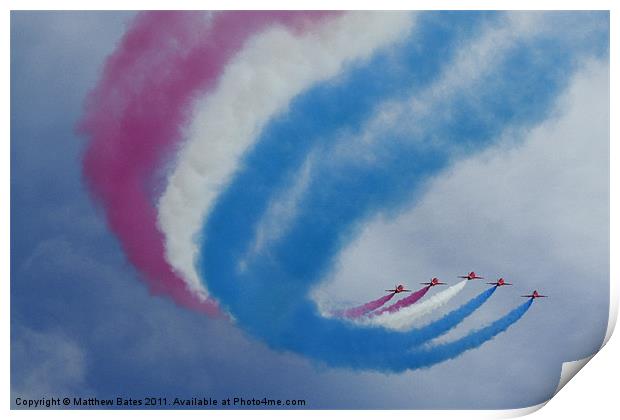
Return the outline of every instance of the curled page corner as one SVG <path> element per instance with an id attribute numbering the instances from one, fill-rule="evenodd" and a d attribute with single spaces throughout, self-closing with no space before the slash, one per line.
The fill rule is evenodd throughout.
<path id="1" fill-rule="evenodd" d="M 513 418 L 525 416 L 534 413 L 543 407 L 581 370 L 608 342 L 615 329 L 618 311 L 617 304 L 617 296 L 614 289 L 610 294 L 610 311 L 608 324 L 605 336 L 600 348 L 590 356 L 580 359 L 563 363 L 558 384 L 552 396 L 544 402 L 528 407 L 518 409 L 506 410 L 499 412 L 497 418 Z"/>
<path id="2" fill-rule="evenodd" d="M 618 316 L 618 291 L 615 286 L 613 281 L 610 281 L 610 301 L 609 316 L 607 328 L 606 332 L 601 348 L 605 346 L 608 342 L 615 329 L 616 324 Z"/>
<path id="3" fill-rule="evenodd" d="M 562 364 L 562 368 L 558 385 L 551 399 L 588 363 L 606 344 L 607 344 L 615 328 L 617 317 L 617 307 L 616 302 L 612 298 L 610 308 L 610 315 L 605 336 L 600 348 L 590 356 L 577 360 L 565 362 Z"/>
<path id="4" fill-rule="evenodd" d="M 527 407 L 517 409 L 501 411 L 497 418 L 513 418 L 525 416 L 534 413 L 546 405 L 570 380 L 598 353 L 596 352 L 585 358 L 573 361 L 563 362 L 559 382 L 552 396 L 545 401 L 541 403 Z"/>
<path id="5" fill-rule="evenodd" d="M 515 409 L 497 411 L 495 418 L 499 418 L 504 419 L 522 417 L 533 413 L 537 411 L 546 405 L 549 400 L 548 400 L 541 403 L 527 407 Z"/>
<path id="6" fill-rule="evenodd" d="M 507 413 L 506 418 L 511 417 L 515 417 L 530 414 L 540 409 L 545 405 L 588 363 L 608 342 L 612 335 L 616 325 L 618 312 L 618 306 L 617 291 L 611 281 L 609 317 L 606 333 L 600 348 L 589 356 L 578 360 L 563 362 L 559 381 L 555 391 L 551 397 L 546 401 L 537 405 L 517 410 Z"/>
<path id="7" fill-rule="evenodd" d="M 606 333 L 600 348 L 591 355 L 585 358 L 578 360 L 563 363 L 559 383 L 553 395 L 555 396 L 603 347 L 607 344 L 616 326 L 618 312 L 617 301 L 618 303 L 617 292 L 613 286 L 613 282 L 610 282 L 611 289 L 610 292 L 610 299 L 609 318 Z"/>
<path id="8" fill-rule="evenodd" d="M 578 360 L 563 362 L 559 382 L 552 398 L 601 350 L 608 342 L 615 328 L 617 317 L 617 299 L 613 299 L 613 293 L 610 305 L 610 313 L 606 333 L 600 348 L 589 356 Z"/>
<path id="9" fill-rule="evenodd" d="M 598 351 L 585 358 L 573 361 L 565 362 L 562 364 L 562 368 L 558 385 L 553 395 L 554 396 L 585 366 L 597 353 L 598 353 Z"/>

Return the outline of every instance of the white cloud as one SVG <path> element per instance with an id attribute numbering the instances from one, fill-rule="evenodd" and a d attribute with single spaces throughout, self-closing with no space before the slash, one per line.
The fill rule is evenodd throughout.
<path id="1" fill-rule="evenodd" d="M 79 345 L 64 333 L 53 331 L 37 331 L 22 327 L 16 327 L 13 332 L 13 338 L 11 343 L 12 361 L 12 371 L 19 374 L 11 375 L 11 385 L 12 400 L 18 397 L 25 399 L 32 399 L 81 395 L 88 394 L 85 384 L 86 364 L 85 353 Z"/>

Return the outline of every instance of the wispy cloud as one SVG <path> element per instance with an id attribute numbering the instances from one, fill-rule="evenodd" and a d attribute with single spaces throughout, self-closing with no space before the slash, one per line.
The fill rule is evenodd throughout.
<path id="1" fill-rule="evenodd" d="M 85 353 L 77 342 L 61 331 L 48 330 L 40 331 L 21 326 L 14 327 L 12 332 L 11 385 L 11 398 L 14 404 L 15 398 L 32 399 L 59 397 L 70 395 L 84 395 L 91 392 L 86 385 L 87 362 Z"/>

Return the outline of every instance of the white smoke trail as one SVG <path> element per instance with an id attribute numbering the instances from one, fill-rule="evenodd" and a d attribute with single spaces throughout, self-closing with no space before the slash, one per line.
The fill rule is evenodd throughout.
<path id="1" fill-rule="evenodd" d="M 390 45 L 408 34 L 414 23 L 414 14 L 386 12 L 350 12 L 328 20 L 311 32 L 298 36 L 279 26 L 274 26 L 250 40 L 228 66 L 216 90 L 198 105 L 185 144 L 178 157 L 177 165 L 159 202 L 158 224 L 165 237 L 166 256 L 169 262 L 187 283 L 189 288 L 200 297 L 207 297 L 207 290 L 200 280 L 194 266 L 198 250 L 195 239 L 218 194 L 225 186 L 234 172 L 241 156 L 252 144 L 268 121 L 275 115 L 284 112 L 292 98 L 315 83 L 337 76 L 346 64 L 369 58 L 375 50 Z"/>
<path id="2" fill-rule="evenodd" d="M 460 292 L 463 290 L 469 280 L 464 280 L 434 295 L 429 299 L 405 308 L 393 313 L 384 313 L 376 317 L 359 319 L 355 322 L 366 325 L 375 325 L 382 326 L 389 329 L 400 330 L 408 330 L 414 326 L 415 320 L 437 309 L 446 304 Z"/>

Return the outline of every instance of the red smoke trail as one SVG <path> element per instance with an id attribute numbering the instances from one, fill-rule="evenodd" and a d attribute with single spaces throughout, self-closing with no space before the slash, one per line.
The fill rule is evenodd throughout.
<path id="1" fill-rule="evenodd" d="M 156 210 L 152 204 L 156 189 L 153 184 L 165 157 L 170 155 L 181 138 L 181 129 L 189 120 L 192 106 L 196 97 L 213 87 L 228 61 L 244 44 L 251 35 L 273 23 L 285 24 L 297 30 L 306 29 L 306 24 L 325 16 L 326 12 L 220 12 L 208 17 L 206 13 L 186 12 L 150 12 L 138 15 L 115 52 L 108 58 L 100 83 L 88 97 L 84 117 L 78 129 L 90 138 L 83 162 L 83 173 L 92 193 L 103 205 L 110 228 L 117 236 L 130 262 L 142 272 L 152 293 L 169 295 L 177 303 L 192 309 L 214 315 L 218 313 L 217 304 L 210 300 L 203 301 L 188 291 L 184 282 L 172 269 L 165 258 L 163 236 L 156 225 Z"/>
<path id="2" fill-rule="evenodd" d="M 401 309 L 412 305 L 422 298 L 430 289 L 431 286 L 427 286 L 423 288 L 398 301 L 394 304 L 387 307 L 379 310 L 369 315 L 374 316 L 380 315 L 386 312 L 391 313 L 397 312 Z"/>
<path id="3" fill-rule="evenodd" d="M 396 293 L 392 293 L 387 295 L 380 298 L 357 307 L 352 308 L 345 310 L 336 312 L 335 315 L 352 319 L 357 318 L 367 313 L 379 308 L 394 297 Z"/>

